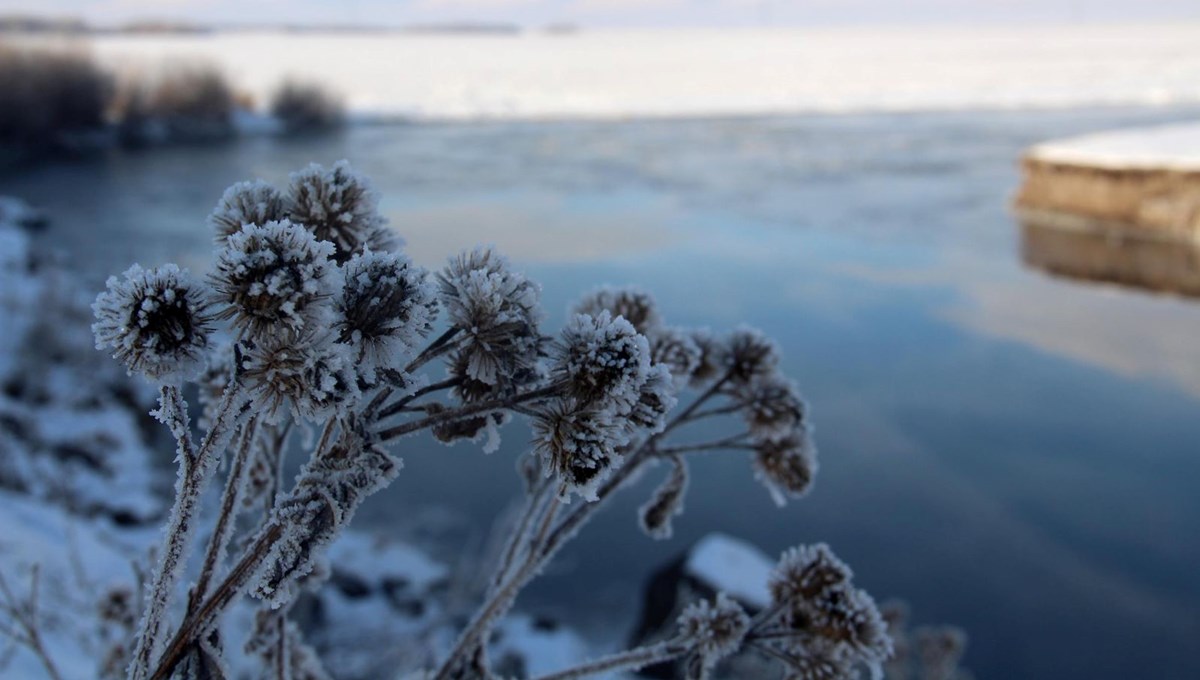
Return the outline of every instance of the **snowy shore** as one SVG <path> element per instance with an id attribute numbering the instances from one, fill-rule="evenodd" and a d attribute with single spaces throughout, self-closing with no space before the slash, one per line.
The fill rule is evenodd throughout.
<path id="1" fill-rule="evenodd" d="M 532 32 L 509 36 L 392 34 L 352 35 L 230 32 L 198 36 L 112 36 L 96 38 L 90 45 L 103 64 L 134 71 L 176 61 L 197 60 L 214 63 L 261 105 L 286 76 L 300 76 L 338 90 L 358 117 L 439 120 L 683 117 L 833 112 L 1045 108 L 1109 105 L 1168 105 L 1200 102 L 1200 24 L 1178 24 L 905 28 L 901 29 L 837 28 L 708 30 L 588 30 L 568 35 Z"/>

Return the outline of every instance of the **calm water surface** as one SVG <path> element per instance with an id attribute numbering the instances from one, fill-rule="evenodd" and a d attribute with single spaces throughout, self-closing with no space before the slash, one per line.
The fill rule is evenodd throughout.
<path id="1" fill-rule="evenodd" d="M 202 220 L 227 184 L 254 176 L 280 181 L 303 163 L 348 158 L 380 185 L 385 210 L 417 259 L 432 266 L 466 244 L 494 242 L 543 284 L 552 327 L 562 322 L 568 302 L 598 282 L 637 283 L 655 291 L 670 322 L 723 328 L 747 321 L 777 338 L 787 353 L 784 364 L 812 403 L 823 469 L 813 495 L 782 510 L 775 509 L 740 455 L 713 456 L 695 461 L 689 506 L 670 542 L 654 543 L 635 530 L 635 511 L 657 479 L 646 479 L 602 514 L 523 601 L 525 608 L 558 616 L 611 640 L 625 634 L 645 575 L 711 529 L 743 537 L 774 553 L 799 542 L 826 540 L 855 567 L 860 582 L 879 598 L 905 597 L 919 622 L 956 622 L 972 634 L 968 664 L 982 678 L 1200 678 L 1194 642 L 1200 635 L 1200 342 L 1200 304 L 1052 278 L 1022 268 L 1008 203 L 1018 180 L 1016 160 L 1023 147 L 1045 138 L 1118 126 L 1181 120 L 1197 112 L 1110 110 L 652 122 L 363 127 L 329 138 L 283 142 L 262 138 L 225 146 L 121 154 L 0 177 L 0 191 L 42 204 L 53 217 L 52 239 L 95 282 L 135 261 L 206 266 L 210 238 Z M 529 434 L 514 424 L 499 454 L 408 440 L 405 471 L 390 491 L 366 504 L 358 522 L 401 532 L 452 535 L 474 547 L 519 488 L 511 465 Z"/>

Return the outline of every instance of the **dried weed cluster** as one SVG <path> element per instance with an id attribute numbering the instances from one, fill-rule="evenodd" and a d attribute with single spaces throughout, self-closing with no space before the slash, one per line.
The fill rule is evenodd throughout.
<path id="1" fill-rule="evenodd" d="M 686 497 L 688 455 L 711 450 L 747 451 L 755 472 L 779 503 L 806 494 L 818 469 L 806 409 L 794 384 L 780 374 L 778 347 L 754 329 L 739 328 L 725 334 L 668 326 L 648 293 L 631 288 L 601 288 L 583 297 L 559 334 L 545 333 L 538 288 L 492 248 L 456 254 L 441 271 L 430 273 L 408 260 L 377 209 L 378 196 L 344 161 L 328 169 L 313 165 L 295 174 L 284 191 L 260 181 L 231 186 L 210 218 L 218 253 L 208 275 L 196 279 L 172 265 L 147 270 L 136 267 L 110 282 L 95 304 L 97 345 L 161 387 L 159 417 L 178 439 L 179 478 L 175 503 L 127 662 L 129 678 L 206 677 L 222 667 L 222 646 L 241 643 L 260 655 L 271 677 L 326 677 L 286 614 L 299 591 L 327 577 L 322 553 L 366 497 L 387 485 L 402 469 L 392 450 L 399 439 L 427 430 L 441 441 L 473 440 L 494 451 L 501 428 L 516 416 L 531 421 L 533 446 L 517 466 L 528 477 L 527 503 L 503 550 L 489 592 L 441 664 L 425 673 L 426 678 L 491 678 L 486 642 L 496 622 L 508 612 L 521 590 L 625 483 L 660 460 L 670 469 L 662 485 L 642 508 L 641 527 L 654 538 L 667 538 Z M 777 663 L 786 678 L 879 677 L 893 645 L 872 598 L 852 585 L 850 570 L 822 544 L 785 553 L 770 581 L 773 605 L 753 616 L 725 595 L 688 606 L 671 638 L 547 676 L 574 679 L 677 659 L 689 678 L 706 678 L 727 655 L 751 651 Z M 222 458 L 231 458 L 219 516 L 180 620 L 169 620 L 174 594 L 196 530 L 198 500 Z M 293 485 L 280 477 L 285 440 L 302 422 L 317 428 L 321 435 Z M 262 601 L 254 639 L 229 641 L 220 635 L 221 614 L 245 595 Z M 188 408 L 180 394 L 181 381 L 200 379 L 205 433 L 194 441 Z M 739 414 L 745 427 L 713 441 L 695 441 L 687 426 L 713 417 L 735 422 Z M 239 514 L 258 512 L 253 533 L 230 553 Z M 429 377 L 434 364 L 444 365 L 444 378 Z"/>

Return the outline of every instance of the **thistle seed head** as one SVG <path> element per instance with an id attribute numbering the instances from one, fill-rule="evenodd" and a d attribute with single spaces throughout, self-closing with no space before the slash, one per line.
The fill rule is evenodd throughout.
<path id="1" fill-rule="evenodd" d="M 750 620 L 744 609 L 735 601 L 724 593 L 719 593 L 714 601 L 701 600 L 688 605 L 683 611 L 678 621 L 681 636 L 691 641 L 699 672 L 688 673 L 694 677 L 705 678 L 718 661 L 737 652 L 749 628 Z"/>
<path id="2" fill-rule="evenodd" d="M 767 338 L 758 330 L 742 326 L 733 332 L 726 343 L 728 351 L 728 368 L 733 384 L 745 384 L 756 378 L 769 375 L 774 372 L 779 362 L 779 353 L 776 344 Z"/>
<path id="3" fill-rule="evenodd" d="M 315 163 L 291 175 L 289 189 L 285 201 L 287 215 L 291 221 L 303 225 L 320 241 L 332 243 L 336 248 L 332 258 L 340 264 L 345 263 L 354 255 L 369 249 L 375 251 L 388 251 L 399 247 L 401 241 L 386 225 L 386 221 L 378 210 L 379 196 L 366 178 L 354 172 L 347 161 L 341 160 L 328 170 Z"/>
<path id="4" fill-rule="evenodd" d="M 657 540 L 665 540 L 670 538 L 672 534 L 671 519 L 683 512 L 683 502 L 686 491 L 688 479 L 686 463 L 679 455 L 671 456 L 672 469 L 670 474 L 656 490 L 650 500 L 640 508 L 639 516 L 641 528 L 650 537 Z"/>
<path id="5" fill-rule="evenodd" d="M 207 220 L 214 233 L 215 240 L 219 245 L 224 243 L 228 237 L 240 231 L 245 225 L 250 224 L 261 226 L 269 222 L 278 221 L 285 219 L 284 198 L 280 191 L 270 184 L 261 180 L 238 182 L 227 189 Z"/>
<path id="6" fill-rule="evenodd" d="M 368 251 L 354 256 L 343 266 L 344 286 L 335 306 L 338 320 L 336 328 L 340 341 L 350 347 L 359 373 L 367 383 L 375 383 L 377 370 L 401 371 L 416 344 L 430 332 L 436 313 L 436 300 L 434 288 L 428 280 L 426 271 L 414 265 L 404 256 L 390 253 L 376 253 Z"/>
<path id="7" fill-rule="evenodd" d="M 694 388 L 703 386 L 721 375 L 729 363 L 729 354 L 727 345 L 723 340 L 717 337 L 707 328 L 691 330 L 691 339 L 700 351 L 700 357 L 691 375 L 690 384 Z"/>
<path id="8" fill-rule="evenodd" d="M 560 339 L 552 351 L 554 362 L 551 375 L 553 380 L 566 384 L 569 393 L 581 403 L 620 414 L 626 414 L 640 398 L 640 390 L 649 375 L 649 347 L 645 337 L 637 333 L 631 324 L 622 318 L 612 318 L 608 311 L 601 311 L 597 317 L 581 314 L 573 317 L 564 328 Z"/>
<path id="9" fill-rule="evenodd" d="M 462 253 L 451 259 L 446 268 L 438 274 L 439 294 L 450 323 L 461 330 L 463 337 L 459 352 L 463 376 L 499 388 L 522 376 L 538 370 L 543 344 L 538 328 L 542 315 L 539 306 L 540 288 L 522 275 L 511 270 L 507 260 L 488 247 Z"/>
<path id="10" fill-rule="evenodd" d="M 123 274 L 123 278 L 109 277 L 106 288 L 92 305 L 96 320 L 92 327 L 98 349 L 111 349 L 114 357 L 123 362 L 131 374 L 137 372 L 156 382 L 173 383 L 193 378 L 203 370 L 210 343 L 211 319 L 208 303 L 208 291 L 185 271 L 171 264 L 147 270 L 135 264 Z"/>
<path id="11" fill-rule="evenodd" d="M 225 247 L 218 253 L 211 277 L 218 302 L 225 306 L 222 316 L 231 319 L 241 338 L 255 339 L 287 332 L 298 333 L 306 329 L 327 328 L 332 319 L 332 297 L 341 285 L 340 271 L 332 260 L 333 245 L 318 241 L 301 226 L 285 221 L 258 225 L 249 225 L 227 239 Z"/>
<path id="12" fill-rule="evenodd" d="M 695 343 L 690 332 L 676 327 L 668 327 L 657 330 L 647 336 L 649 341 L 651 362 L 665 364 L 679 385 L 686 385 L 701 362 L 702 354 L 700 347 Z"/>
<path id="13" fill-rule="evenodd" d="M 568 494 L 573 492 L 590 501 L 597 500 L 596 489 L 619 463 L 618 447 L 622 441 L 622 429 L 607 412 L 585 407 L 581 408 L 573 401 L 563 399 L 544 407 L 533 420 L 534 448 L 543 459 L 545 468 L 559 479 Z"/>
<path id="14" fill-rule="evenodd" d="M 653 297 L 647 292 L 634 286 L 614 287 L 603 286 L 595 289 L 579 300 L 571 311 L 575 314 L 585 314 L 596 318 L 601 312 L 606 311 L 614 318 L 621 317 L 631 324 L 639 333 L 648 334 L 660 326 L 662 322 Z"/>
<path id="15" fill-rule="evenodd" d="M 744 404 L 742 413 L 751 434 L 756 439 L 779 439 L 787 436 L 797 429 L 805 426 L 806 407 L 799 395 L 795 384 L 775 372 L 738 387 L 738 395 Z"/>
<path id="16" fill-rule="evenodd" d="M 644 382 L 640 388 L 638 400 L 633 404 L 626 416 L 628 434 L 632 437 L 639 434 L 652 435 L 661 432 L 665 426 L 665 416 L 677 405 L 676 385 L 668 368 L 662 364 L 654 364 L 650 369 Z"/>
<path id="17" fill-rule="evenodd" d="M 810 490 L 818 470 L 818 465 L 815 448 L 806 433 L 801 429 L 796 429 L 781 438 L 757 440 L 755 444 L 754 463 L 756 477 L 765 485 L 776 504 L 782 507 L 789 498 L 801 498 Z"/>
<path id="18" fill-rule="evenodd" d="M 242 378 L 252 397 L 254 407 L 270 421 L 278 421 L 288 408 L 296 418 L 317 422 L 342 414 L 358 399 L 359 393 L 351 361 L 346 355 L 346 347 L 332 342 L 332 336 L 327 333 L 316 332 L 300 336 L 285 334 L 267 337 L 247 347 L 242 359 Z"/>

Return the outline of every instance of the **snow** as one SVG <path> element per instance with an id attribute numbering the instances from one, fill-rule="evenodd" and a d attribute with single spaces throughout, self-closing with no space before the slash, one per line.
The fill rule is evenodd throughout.
<path id="1" fill-rule="evenodd" d="M 1047 162 L 1115 169 L 1155 169 L 1187 171 L 1200 171 L 1200 122 L 1196 122 L 1098 133 L 1044 143 L 1031 148 L 1029 158 Z"/>
<path id="2" fill-rule="evenodd" d="M 771 598 L 767 584 L 775 563 L 760 550 L 748 542 L 719 533 L 713 533 L 700 540 L 690 552 L 684 567 L 686 573 L 709 585 L 715 590 L 726 593 L 739 601 L 756 608 L 764 608 L 770 604 Z"/>
<path id="3" fill-rule="evenodd" d="M 343 95 L 354 119 L 389 117 L 432 120 L 670 117 L 772 114 L 811 112 L 946 110 L 1104 105 L 1162 105 L 1200 102 L 1200 24 L 1179 24 L 873 28 L 859 27 L 774 29 L 586 30 L 570 35 L 528 33 L 511 37 L 401 34 L 353 35 L 229 32 L 200 36 L 110 36 L 94 39 L 93 51 L 103 62 L 125 69 L 197 59 L 213 62 L 262 107 L 286 77 L 300 74 Z"/>

